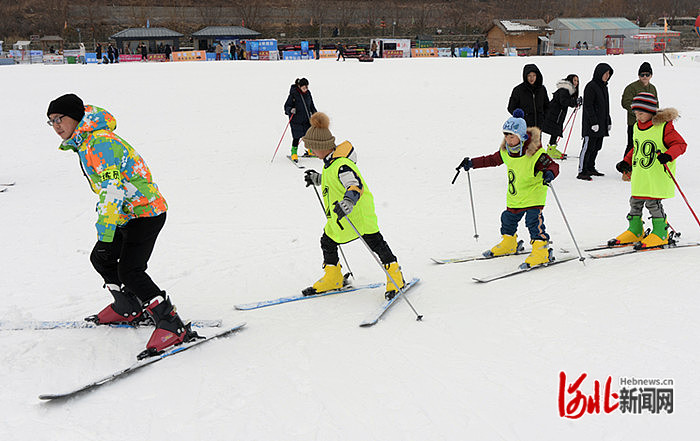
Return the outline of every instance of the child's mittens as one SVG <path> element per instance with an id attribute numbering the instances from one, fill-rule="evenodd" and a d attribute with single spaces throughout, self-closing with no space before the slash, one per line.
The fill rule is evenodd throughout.
<path id="1" fill-rule="evenodd" d="M 469 171 L 469 169 L 473 168 L 473 164 L 471 159 L 469 157 L 465 157 L 455 170 L 464 169 L 464 171 Z"/>
<path id="2" fill-rule="evenodd" d="M 662 165 L 672 161 L 673 159 L 669 154 L 665 153 L 662 153 L 658 155 L 657 158 Z"/>
<path id="3" fill-rule="evenodd" d="M 554 173 L 550 170 L 546 170 L 543 174 L 543 184 L 545 185 L 549 185 L 555 178 L 555 177 Z"/>
<path id="4" fill-rule="evenodd" d="M 621 173 L 630 173 L 632 170 L 632 166 L 627 162 L 623 160 L 616 164 L 616 169 Z"/>

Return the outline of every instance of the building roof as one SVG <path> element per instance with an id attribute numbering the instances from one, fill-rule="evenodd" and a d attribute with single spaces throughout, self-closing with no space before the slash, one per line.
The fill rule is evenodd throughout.
<path id="1" fill-rule="evenodd" d="M 166 28 L 156 27 L 149 28 L 131 28 L 120 31 L 110 37 L 112 39 L 137 39 L 141 38 L 143 39 L 164 38 L 170 39 L 183 37 L 184 35 Z"/>
<path id="2" fill-rule="evenodd" d="M 40 41 L 64 41 L 62 40 L 64 39 L 59 36 L 52 35 L 48 35 L 43 37 L 42 38 L 41 36 Z"/>
<path id="3" fill-rule="evenodd" d="M 552 20 L 549 24 L 550 26 L 558 29 L 581 30 L 621 30 L 625 29 L 630 30 L 636 30 L 640 27 L 624 17 L 613 17 L 611 18 L 559 18 Z"/>
<path id="4" fill-rule="evenodd" d="M 256 37 L 261 35 L 261 33 L 241 26 L 208 26 L 196 32 L 192 33 L 192 37 L 207 38 L 240 37 Z"/>
<path id="5" fill-rule="evenodd" d="M 552 30 L 543 19 L 512 19 L 508 20 L 494 19 L 493 22 L 494 26 L 499 28 L 505 33 L 537 32 L 537 33 L 554 31 Z"/>

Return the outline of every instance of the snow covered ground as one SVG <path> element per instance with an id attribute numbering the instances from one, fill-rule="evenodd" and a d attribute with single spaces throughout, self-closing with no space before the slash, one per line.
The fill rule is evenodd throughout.
<path id="1" fill-rule="evenodd" d="M 694 208 L 700 209 L 698 62 L 663 67 L 661 56 L 557 57 L 351 61 L 124 64 L 108 66 L 18 66 L 2 68 L 0 176 L 18 183 L 0 196 L 0 321 L 80 319 L 101 309 L 110 301 L 87 258 L 94 241 L 94 199 L 73 153 L 58 151 L 59 138 L 45 124 L 48 101 L 70 91 L 116 115 L 119 133 L 144 156 L 171 208 L 148 271 L 169 294 L 184 318 L 221 318 L 228 324 L 246 320 L 248 327 L 234 336 L 189 351 L 92 392 L 61 403 L 40 403 L 38 394 L 62 391 L 130 365 L 145 343 L 151 330 L 110 329 L 0 332 L 0 439 L 62 440 L 183 439 L 230 440 L 584 440 L 693 439 L 700 400 L 698 341 L 700 317 L 698 247 L 565 264 L 480 286 L 470 279 L 516 267 L 525 257 L 437 266 L 428 258 L 479 253 L 499 240 L 499 218 L 505 204 L 506 179 L 504 167 L 471 172 L 479 240 L 475 241 L 465 173 L 450 185 L 460 159 L 497 151 L 511 88 L 520 82 L 523 64 L 537 63 L 551 95 L 556 80 L 577 72 L 585 86 L 598 62 L 608 62 L 615 70 L 609 85 L 614 128 L 599 157 L 598 168 L 607 175 L 590 182 L 575 180 L 577 160 L 564 161 L 555 188 L 580 246 L 602 243 L 625 229 L 630 187 L 614 169 L 626 143 L 626 118 L 619 102 L 624 86 L 636 79 L 639 64 L 650 60 L 662 106 L 676 106 L 683 117 L 675 124 L 690 146 L 678 165 L 678 180 Z M 307 76 L 318 109 L 328 113 L 336 140 L 350 140 L 358 150 L 360 168 L 374 194 L 381 228 L 407 275 L 423 278 L 408 297 L 425 319 L 419 323 L 407 305 L 400 301 L 375 328 L 359 328 L 360 321 L 382 301 L 381 288 L 244 312 L 234 311 L 235 304 L 294 294 L 322 275 L 319 241 L 324 220 L 313 190 L 304 187 L 302 173 L 284 158 L 292 141 L 288 133 L 273 164 L 269 162 L 287 121 L 281 109 L 292 81 Z M 621 377 L 674 379 L 674 413 L 605 413 L 603 385 L 609 376 L 617 394 Z M 601 382 L 600 412 L 573 419 L 559 416 L 560 372 L 566 373 L 566 387 L 587 373 L 578 390 L 588 397 Z M 343 247 L 359 284 L 383 280 L 384 276 L 363 245 L 356 242 Z M 679 194 L 665 203 L 670 222 L 686 241 L 700 241 L 700 229 Z M 555 250 L 576 250 L 552 195 L 544 212 Z M 580 115 L 566 152 L 577 155 L 580 148 Z M 304 164 L 320 170 L 320 161 L 304 158 Z M 567 404 L 577 396 L 573 391 L 562 396 Z"/>

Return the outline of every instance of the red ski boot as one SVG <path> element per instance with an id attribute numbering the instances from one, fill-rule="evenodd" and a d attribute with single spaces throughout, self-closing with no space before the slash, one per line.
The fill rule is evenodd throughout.
<path id="1" fill-rule="evenodd" d="M 136 326 L 143 326 L 152 325 L 153 321 L 147 315 L 143 314 L 143 307 L 140 300 L 130 291 L 124 287 L 123 291 L 119 286 L 112 284 L 106 284 L 105 286 L 110 292 L 114 299 L 114 303 L 110 304 L 97 314 L 85 318 L 86 321 L 95 323 L 99 325 L 122 324 L 126 324 Z"/>
<path id="2" fill-rule="evenodd" d="M 146 349 L 139 354 L 137 358 L 142 359 L 160 354 L 170 347 L 199 338 L 198 334 L 190 329 L 190 324 L 185 325 L 180 318 L 170 300 L 163 291 L 162 296 L 158 296 L 151 300 L 146 307 L 146 313 L 150 315 L 156 325 L 156 328 L 148 341 Z"/>

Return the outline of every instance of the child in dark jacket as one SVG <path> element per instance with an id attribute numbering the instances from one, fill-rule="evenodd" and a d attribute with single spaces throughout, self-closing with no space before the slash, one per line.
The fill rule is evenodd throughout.
<path id="1" fill-rule="evenodd" d="M 501 227 L 502 241 L 483 254 L 488 257 L 515 254 L 520 250 L 516 232 L 518 224 L 524 215 L 527 228 L 529 229 L 532 247 L 532 251 L 525 261 L 525 266 L 532 267 L 551 261 L 551 253 L 548 248 L 550 236 L 546 233 L 542 211 L 546 202 L 547 186 L 559 173 L 559 165 L 541 148 L 540 130 L 535 127 L 527 127 L 522 110 L 516 109 L 512 117 L 507 120 L 503 126 L 504 137 L 498 152 L 490 155 L 464 159 L 458 168 L 468 169 L 498 166 L 505 163 L 508 169 L 507 209 L 501 214 Z"/>

